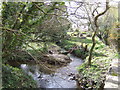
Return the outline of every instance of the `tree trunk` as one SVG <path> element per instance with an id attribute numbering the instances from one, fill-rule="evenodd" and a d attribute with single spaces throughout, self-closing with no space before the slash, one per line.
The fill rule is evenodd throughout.
<path id="1" fill-rule="evenodd" d="M 91 63 L 93 50 L 96 44 L 95 38 L 97 31 L 95 31 L 92 37 L 92 43 L 93 41 L 92 46 L 90 50 L 88 61 L 88 64 L 90 67 Z"/>
<path id="2" fill-rule="evenodd" d="M 102 12 L 95 16 L 94 21 L 95 28 L 94 26 L 95 30 L 94 28 L 94 33 L 92 37 L 92 43 L 93 43 L 91 48 L 90 51 L 88 61 L 88 66 L 91 66 L 92 54 L 96 43 L 95 38 L 95 37 L 97 33 L 99 28 L 98 23 L 99 22 L 97 22 L 99 17 L 105 14 L 109 8 L 109 4 L 108 6 L 109 2 L 110 1 L 106 0 L 106 9 Z"/>

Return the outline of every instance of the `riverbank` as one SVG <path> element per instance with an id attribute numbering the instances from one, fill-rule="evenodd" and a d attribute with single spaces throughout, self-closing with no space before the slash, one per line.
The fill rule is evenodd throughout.
<path id="1" fill-rule="evenodd" d="M 76 82 L 73 77 L 74 77 L 77 72 L 78 72 L 76 68 L 82 64 L 83 63 L 83 59 L 82 61 L 81 59 L 74 56 L 70 54 L 68 55 L 72 61 L 65 66 L 63 66 L 59 68 L 55 68 L 55 72 L 48 73 L 51 71 L 47 71 L 45 74 L 45 72 L 41 72 L 41 66 L 40 68 L 39 64 L 22 64 L 21 67 L 24 71 L 31 75 L 34 79 L 35 80 L 37 81 L 37 84 L 39 88 L 63 88 L 61 89 L 66 88 L 77 88 Z"/>
<path id="2" fill-rule="evenodd" d="M 110 65 L 111 60 L 115 57 L 114 56 L 111 49 L 100 41 L 98 42 L 97 40 L 97 44 L 93 53 L 92 65 L 89 68 L 87 65 L 87 61 L 88 57 L 85 54 L 86 52 L 83 53 L 82 49 L 84 49 L 86 44 L 87 45 L 89 46 L 87 48 L 89 52 L 89 50 L 92 42 L 89 41 L 89 39 L 84 43 L 79 42 L 82 40 L 79 38 L 75 37 L 75 42 L 74 40 L 61 42 L 61 47 L 66 48 L 64 49 L 69 50 L 69 49 L 76 44 L 79 48 L 83 43 L 83 48 L 75 50 L 72 54 L 75 55 L 75 56 L 72 56 L 72 60 L 71 58 L 71 53 L 69 57 L 69 53 L 68 56 L 62 53 L 67 51 L 65 51 L 55 44 L 52 43 L 51 46 L 49 43 L 49 48 L 48 46 L 46 52 L 42 54 L 38 53 L 36 53 L 36 51 L 28 49 L 29 54 L 27 55 L 29 56 L 23 56 L 25 55 L 25 51 L 21 56 L 27 57 L 27 61 L 22 58 L 20 66 L 21 66 L 23 70 L 33 77 L 34 80 L 38 82 L 37 83 L 38 87 L 47 88 L 53 88 L 57 87 L 62 88 L 81 88 L 82 85 L 82 88 L 96 88 L 103 87 L 100 89 L 103 89 L 106 78 L 106 74 Z M 79 59 L 81 58 L 76 57 L 77 55 L 80 56 L 81 57 L 81 55 L 85 55 L 84 60 Z M 65 86 L 65 84 L 67 81 L 68 86 Z M 26 61 L 24 64 L 22 61 L 22 60 Z M 86 40 L 87 39 L 82 39 L 83 40 L 82 42 Z M 60 83 L 61 83 L 61 85 L 57 85 Z M 76 56 L 74 53 L 76 52 Z M 79 52 L 77 52 L 77 51 L 81 51 Z M 38 50 L 39 52 L 39 47 Z M 73 60 L 75 59 L 76 61 Z M 77 86 L 76 84 L 77 81 Z M 19 59 L 18 61 L 20 61 Z M 16 65 L 15 63 L 14 65 Z M 69 42 L 71 43 L 68 43 Z M 77 75 L 79 76 L 76 76 Z M 66 78 L 63 78 L 64 77 Z M 63 82 L 65 83 L 62 83 Z M 72 86 L 69 86 L 70 85 Z"/>
<path id="3" fill-rule="evenodd" d="M 9 61 L 9 60 L 5 63 L 5 67 L 7 67 L 7 69 L 4 68 L 5 71 L 3 73 L 4 77 L 3 78 L 4 81 L 6 81 L 7 77 L 5 76 L 8 75 L 8 74 L 6 74 L 11 68 L 11 71 L 15 74 L 9 73 L 9 75 L 10 76 L 12 76 L 9 81 L 9 82 L 4 82 L 3 87 L 4 88 L 14 87 L 18 87 L 23 88 L 21 87 L 31 88 L 29 87 L 34 88 L 38 88 L 37 84 L 36 86 L 36 82 L 37 82 L 35 78 L 33 78 L 32 74 L 27 73 L 25 73 L 29 71 L 23 72 L 24 71 L 20 68 L 22 64 L 24 68 L 24 65 L 28 65 L 32 66 L 30 68 L 35 65 L 35 66 L 37 65 L 39 67 L 38 70 L 40 73 L 37 75 L 40 75 L 42 73 L 50 74 L 55 72 L 57 68 L 63 67 L 70 63 L 72 60 L 67 56 L 63 54 L 59 54 L 59 52 L 57 52 L 61 49 L 55 46 L 54 47 L 54 51 L 52 47 L 52 52 L 55 52 L 51 54 L 48 52 L 49 53 L 45 53 L 41 55 L 38 55 L 41 53 L 36 53 L 36 51 L 32 50 L 28 50 L 28 52 L 21 50 L 23 51 L 17 51 L 15 55 L 17 57 L 12 58 L 14 59 Z M 24 82 L 23 83 L 24 85 L 19 84 L 19 85 L 14 84 L 19 82 L 18 81 L 22 82 L 23 80 Z M 30 78 L 28 79 L 29 81 L 24 81 L 25 78 Z M 33 73 L 34 71 L 34 70 L 30 69 L 27 70 L 33 70 L 31 71 L 29 72 Z M 36 72 L 36 68 L 34 67 L 35 71 Z M 21 76 L 21 80 L 19 80 L 20 78 Z M 20 75 L 16 74 L 19 73 Z M 51 52 L 50 48 L 49 49 Z M 18 56 L 17 56 L 16 55 L 20 55 Z M 15 77 L 14 79 L 12 78 Z M 31 77 L 32 75 L 32 79 Z M 18 60 L 15 60 L 16 59 Z M 7 85 L 9 86 L 6 86 Z"/>
<path id="4" fill-rule="evenodd" d="M 84 88 L 88 89 L 89 87 L 89 89 L 96 88 L 100 90 L 103 90 L 105 83 L 105 81 L 107 77 L 108 70 L 110 66 L 110 63 L 114 58 L 116 54 L 112 52 L 114 51 L 113 50 L 109 48 L 111 47 L 107 46 L 101 42 L 99 41 L 94 50 L 93 54 L 92 65 L 90 66 L 87 65 L 88 56 L 86 59 L 85 63 L 83 63 L 79 68 L 78 66 L 79 74 L 77 78 L 78 86 L 79 84 L 80 88 Z"/>

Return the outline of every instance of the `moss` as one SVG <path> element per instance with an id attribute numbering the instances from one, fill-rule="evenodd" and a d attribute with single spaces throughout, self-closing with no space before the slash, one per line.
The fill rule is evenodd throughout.
<path id="1" fill-rule="evenodd" d="M 2 65 L 2 70 L 3 74 L 2 72 L 3 76 L 2 74 L 3 78 L 2 76 L 3 81 L 2 79 L 3 83 L 3 88 L 24 88 L 22 87 L 27 88 L 36 88 L 37 87 L 36 82 L 31 78 L 33 77 L 29 76 L 22 71 L 21 69 L 12 67 L 13 66 L 7 65 Z"/>

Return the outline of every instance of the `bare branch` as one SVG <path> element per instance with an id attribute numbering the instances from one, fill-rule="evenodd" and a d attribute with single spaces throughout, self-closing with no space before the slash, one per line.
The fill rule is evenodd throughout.
<path id="1" fill-rule="evenodd" d="M 83 5 L 83 2 L 81 2 L 81 3 L 76 9 L 74 13 L 76 14 L 77 10 Z"/>
<path id="2" fill-rule="evenodd" d="M 98 28 L 97 22 L 98 18 L 106 13 L 109 8 L 110 8 L 108 4 L 110 3 L 108 2 L 106 2 L 106 9 L 102 12 L 97 15 L 94 20 L 96 28 L 97 27 Z"/>
<path id="3" fill-rule="evenodd" d="M 96 16 L 94 14 L 96 11 L 98 15 L 98 11 L 97 10 L 99 6 L 98 6 L 93 10 L 92 15 L 92 16 Z"/>

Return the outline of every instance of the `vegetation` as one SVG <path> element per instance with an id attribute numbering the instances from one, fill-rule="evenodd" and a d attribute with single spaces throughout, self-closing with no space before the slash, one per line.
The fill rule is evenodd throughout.
<path id="1" fill-rule="evenodd" d="M 20 68 L 21 64 L 32 64 L 39 65 L 40 69 L 39 71 L 43 73 L 47 72 L 50 74 L 55 72 L 55 70 L 63 66 L 64 66 L 73 61 L 66 55 L 70 53 L 74 55 L 83 60 L 84 60 L 83 64 L 77 68 L 79 72 L 77 79 L 76 79 L 80 87 L 85 88 L 97 88 L 104 87 L 104 83 L 107 71 L 110 66 L 110 62 L 115 58 L 120 57 L 119 52 L 120 54 L 120 48 L 119 44 L 120 40 L 120 31 L 119 33 L 120 24 L 118 20 L 117 12 L 118 8 L 114 6 L 110 6 L 108 1 L 106 0 L 106 3 L 102 4 L 103 3 L 97 3 L 75 2 L 73 6 L 77 6 L 76 10 L 70 5 L 74 2 L 66 3 L 68 2 L 2 2 L 2 24 L 0 28 L 2 29 L 2 60 L 3 84 L 3 88 L 37 88 L 37 83 L 32 79 L 34 78 L 26 73 Z M 118 76 L 117 72 L 112 72 L 111 75 Z M 101 8 L 104 10 L 101 12 Z"/>
<path id="2" fill-rule="evenodd" d="M 3 63 L 2 68 L 3 66 L 3 72 L 2 70 L 3 76 L 2 74 L 3 78 L 3 86 L 4 90 L 6 88 L 36 88 L 36 82 L 31 78 L 33 77 L 29 76 L 26 74 L 20 69 L 7 65 L 4 65 Z"/>
<path id="3" fill-rule="evenodd" d="M 109 67 L 109 63 L 110 63 L 113 58 L 114 60 L 114 56 L 115 56 L 110 50 L 110 48 L 105 46 L 106 45 L 101 42 L 98 43 L 100 44 L 96 44 L 96 47 L 94 51 L 93 56 L 94 59 L 92 59 L 92 65 L 90 66 L 87 65 L 87 62 L 84 63 L 79 67 L 78 68 L 80 75 L 80 79 L 83 79 L 78 82 L 81 83 L 81 87 L 83 83 L 83 87 L 86 88 L 99 88 L 104 86 L 104 80 L 105 82 L 106 78 L 105 76 L 107 72 Z M 98 52 L 100 53 L 95 53 Z M 103 86 L 101 86 L 102 84 Z M 88 83 L 85 83 L 86 82 Z"/>
<path id="4" fill-rule="evenodd" d="M 88 54 L 88 50 L 86 46 L 88 43 L 93 42 L 89 39 L 82 39 L 72 36 L 74 37 L 69 38 L 69 40 L 64 40 L 60 42 L 62 43 L 58 44 L 58 45 L 68 51 L 72 51 L 69 53 L 75 54 L 74 55 L 83 59 L 85 59 Z M 73 48 L 76 47 L 75 49 Z M 86 51 L 85 49 L 86 47 Z M 84 44 L 84 45 L 83 46 L 83 44 Z M 72 49 L 73 49 L 74 50 L 72 50 Z M 83 52 L 84 52 L 84 53 L 83 54 Z"/>
<path id="5" fill-rule="evenodd" d="M 50 42 L 54 42 L 61 39 L 61 37 L 64 37 L 67 28 L 69 28 L 70 24 L 68 20 L 64 17 L 61 16 L 66 13 L 64 11 L 64 3 L 58 2 L 54 2 L 49 5 L 43 2 L 38 3 L 34 2 L 3 2 L 2 5 L 2 24 L 3 36 L 2 40 L 3 48 L 2 47 L 3 52 L 2 54 L 3 62 L 6 66 L 6 64 L 15 60 L 15 62 L 16 60 L 19 64 L 21 60 L 21 62 L 25 62 L 27 59 L 30 63 L 30 60 L 32 60 L 35 62 L 40 63 L 41 58 L 43 58 L 42 55 L 43 51 L 45 53 L 47 49 L 47 44 Z M 38 42 L 36 43 L 39 48 L 37 48 L 32 44 L 29 43 Z M 14 83 L 14 79 L 13 82 L 11 77 L 10 79 L 12 86 Z M 20 86 L 15 84 L 14 88 L 15 87 L 22 87 Z M 24 77 L 21 77 L 21 80 L 24 80 Z M 9 83 L 3 84 L 6 85 L 8 84 L 9 87 Z M 56 13 L 56 9 L 58 9 L 57 11 Z M 5 68 L 5 72 L 6 74 L 6 70 Z M 16 81 L 18 81 L 16 77 Z M 27 82 L 31 84 L 33 83 Z M 56 16 L 61 15 L 58 17 Z M 37 55 L 34 54 L 36 53 Z M 7 86 L 2 86 L 5 87 Z"/>

